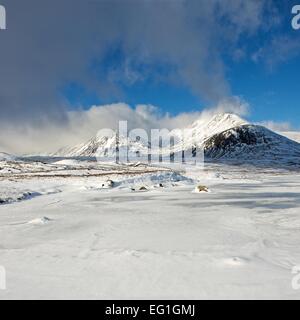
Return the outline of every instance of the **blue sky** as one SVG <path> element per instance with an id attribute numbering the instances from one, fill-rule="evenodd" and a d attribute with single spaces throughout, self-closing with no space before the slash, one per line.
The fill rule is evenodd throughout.
<path id="1" fill-rule="evenodd" d="M 300 30 L 296 31 L 291 28 L 291 11 L 297 0 L 282 1 L 278 0 L 150 0 L 105 0 L 92 1 L 78 0 L 75 7 L 73 0 L 62 0 L 58 8 L 53 0 L 38 1 L 32 0 L 13 2 L 8 0 L 1 0 L 7 11 L 7 30 L 0 32 L 1 57 L 0 62 L 0 103 L 2 124 L 22 127 L 39 126 L 44 122 L 65 125 L 69 117 L 68 112 L 76 110 L 89 110 L 91 106 L 122 102 L 134 107 L 138 104 L 147 104 L 159 107 L 161 112 L 176 115 L 184 112 L 199 111 L 217 105 L 224 99 L 238 98 L 250 105 L 248 119 L 255 121 L 289 122 L 292 127 L 300 129 L 299 93 L 300 89 L 299 75 L 300 65 Z"/>
<path id="2" fill-rule="evenodd" d="M 266 70 L 264 65 L 251 63 L 244 63 L 233 67 L 230 73 L 231 82 L 236 94 L 241 95 L 251 104 L 250 117 L 253 121 L 261 121 L 267 119 L 272 119 L 273 121 L 282 122 L 288 121 L 296 128 L 300 128 L 300 85 L 298 72 L 300 69 L 300 63 L 299 59 L 295 58 L 276 67 L 275 71 Z"/>
<path id="3" fill-rule="evenodd" d="M 219 53 L 222 58 L 224 70 L 224 77 L 229 84 L 232 95 L 240 97 L 250 104 L 250 108 L 248 118 L 253 121 L 272 120 L 276 122 L 288 122 L 295 128 L 300 128 L 300 99 L 299 95 L 300 89 L 299 73 L 300 67 L 300 31 L 293 30 L 291 26 L 292 15 L 291 11 L 294 1 L 289 2 L 273 1 L 270 6 L 275 10 L 264 14 L 261 19 L 265 19 L 268 24 L 273 15 L 279 20 L 266 29 L 262 20 L 261 25 L 253 34 L 244 33 L 235 45 L 234 49 L 238 56 L 233 56 L 232 52 L 226 53 L 226 41 L 222 44 L 225 48 L 219 48 Z M 113 90 L 106 90 L 105 87 L 97 92 L 85 86 L 81 86 L 80 82 L 71 82 L 66 84 L 62 92 L 68 100 L 71 108 L 88 108 L 93 104 L 97 105 L 122 101 L 133 106 L 137 104 L 151 104 L 159 107 L 164 112 L 168 112 L 174 115 L 184 112 L 197 111 L 212 105 L 217 101 L 211 101 L 191 89 L 189 85 L 183 81 L 166 81 L 169 71 L 175 66 L 152 61 L 148 62 L 140 61 L 136 64 L 131 62 L 130 68 L 131 76 L 118 73 L 123 69 L 128 57 L 122 50 L 122 37 L 120 43 L 114 44 L 106 50 L 103 58 L 89 62 L 90 72 L 100 79 L 108 79 L 118 87 Z M 163 75 L 160 80 L 159 75 Z"/>

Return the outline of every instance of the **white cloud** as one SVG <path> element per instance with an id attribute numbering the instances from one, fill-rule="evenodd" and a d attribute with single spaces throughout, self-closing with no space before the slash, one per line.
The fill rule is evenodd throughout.
<path id="1" fill-rule="evenodd" d="M 0 71 L 6 77 L 0 77 L 0 94 L 1 124 L 8 121 L 18 124 L 40 122 L 45 116 L 56 121 L 63 121 L 67 110 L 59 90 L 71 82 L 78 84 L 93 95 L 102 98 L 126 100 L 121 96 L 123 86 L 129 86 L 150 79 L 154 82 L 176 84 L 189 90 L 200 99 L 214 103 L 231 95 L 230 83 L 227 81 L 224 54 L 238 58 L 244 54 L 239 48 L 243 36 L 254 36 L 265 24 L 264 13 L 268 13 L 268 0 L 253 1 L 237 0 L 203 0 L 151 1 L 143 0 L 121 1 L 117 0 L 103 1 L 92 1 L 78 0 L 74 6 L 74 0 L 60 1 L 59 6 L 52 0 L 39 1 L 35 0 L 19 1 L 1 0 L 10 13 L 10 27 L 1 38 L 1 48 Z M 167 73 L 154 66 L 170 67 Z M 116 48 L 116 57 L 110 58 Z"/>
<path id="2" fill-rule="evenodd" d="M 234 113 L 238 115 L 245 116 L 249 114 L 250 110 L 250 105 L 243 99 L 239 97 L 235 96 L 232 97 L 224 99 L 221 100 L 214 109 L 216 112 L 220 113 L 225 112 Z"/>
<path id="3" fill-rule="evenodd" d="M 61 147 L 74 145 L 84 142 L 94 136 L 101 129 L 106 128 L 117 129 L 119 120 L 128 120 L 128 129 L 138 128 L 142 128 L 147 130 L 159 128 L 175 129 L 176 128 L 183 128 L 191 124 L 197 119 L 201 118 L 205 121 L 217 113 L 226 112 L 233 112 L 237 114 L 244 115 L 249 106 L 237 97 L 229 100 L 228 99 L 221 102 L 216 106 L 197 112 L 184 112 L 174 116 L 167 113 L 162 113 L 160 109 L 151 105 L 137 105 L 134 109 L 124 103 L 120 103 L 98 106 L 92 106 L 89 110 L 71 111 L 67 113 L 67 120 L 64 122 L 43 122 L 38 126 L 12 126 L 7 124 L 0 127 L 0 141 L 1 151 L 5 151 L 17 154 L 32 153 L 55 152 Z"/>
<path id="4" fill-rule="evenodd" d="M 263 121 L 256 124 L 258 124 L 264 126 L 269 129 L 273 131 L 278 132 L 293 131 L 294 129 L 292 125 L 288 122 L 277 122 L 269 120 L 267 121 Z"/>

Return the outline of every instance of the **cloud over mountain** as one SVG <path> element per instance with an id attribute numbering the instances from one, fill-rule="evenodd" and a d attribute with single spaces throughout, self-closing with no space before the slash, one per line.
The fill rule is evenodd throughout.
<path id="1" fill-rule="evenodd" d="M 226 78 L 223 58 L 224 50 L 229 55 L 237 50 L 240 37 L 253 34 L 263 26 L 262 16 L 268 8 L 268 1 L 217 0 L 139 1 L 135 0 L 127 1 L 86 1 L 82 0 L 46 1 L 33 0 L 21 1 L 13 1 L 3 0 L 8 16 L 8 30 L 0 34 L 1 51 L 0 68 L 0 94 L 1 122 L 9 121 L 21 125 L 29 123 L 38 126 L 44 119 L 58 122 L 68 121 L 66 111 L 69 106 L 62 96 L 62 88 L 69 83 L 76 83 L 99 97 L 109 96 L 116 101 L 123 84 L 132 85 L 149 77 L 163 83 L 172 83 L 187 87 L 192 93 L 205 100 L 214 103 L 231 96 L 231 88 Z M 116 47 L 122 53 L 117 66 L 110 64 L 106 56 Z M 160 64 L 164 66 L 164 70 L 159 69 Z"/>
<path id="2" fill-rule="evenodd" d="M 248 105 L 243 101 L 236 98 L 229 100 L 225 100 L 221 102 L 213 108 L 207 109 L 197 112 L 183 112 L 173 116 L 167 113 L 162 112 L 159 108 L 151 105 L 138 105 L 134 107 L 124 103 L 120 103 L 98 106 L 93 106 L 87 110 L 81 110 L 69 111 L 65 113 L 66 121 L 62 122 L 49 121 L 45 121 L 38 126 L 32 126 L 31 124 L 19 126 L 13 126 L 9 123 L 3 124 L 0 128 L 0 150 L 15 153 L 34 153 L 55 151 L 61 147 L 78 144 L 94 136 L 100 129 L 107 128 L 115 130 L 118 128 L 119 121 L 128 121 L 128 129 L 141 128 L 146 130 L 167 128 L 171 130 L 178 128 L 183 128 L 189 125 L 197 119 L 204 122 L 210 119 L 214 114 L 222 112 L 228 109 L 238 114 L 244 115 Z"/>

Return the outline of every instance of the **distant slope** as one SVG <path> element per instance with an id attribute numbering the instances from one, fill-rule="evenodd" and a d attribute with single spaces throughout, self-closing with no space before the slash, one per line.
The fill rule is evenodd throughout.
<path id="1" fill-rule="evenodd" d="M 105 156 L 115 157 L 116 153 L 117 144 L 117 140 L 115 136 L 107 137 L 99 137 L 97 136 L 92 138 L 85 143 L 78 145 L 74 147 L 61 149 L 53 156 L 76 157 L 107 157 Z M 147 142 L 145 141 L 129 139 L 128 140 L 124 137 L 119 137 L 118 144 L 119 152 L 122 152 L 123 148 L 130 146 L 130 153 L 141 152 L 139 153 L 147 154 L 148 150 Z"/>
<path id="2" fill-rule="evenodd" d="M 17 158 L 16 157 L 10 154 L 4 152 L 0 152 L 0 161 L 13 161 Z"/>
<path id="3" fill-rule="evenodd" d="M 254 161 L 275 162 L 285 164 L 300 164 L 300 144 L 263 127 L 255 125 L 244 125 L 226 130 L 207 139 L 204 144 L 205 156 L 212 159 L 229 159 L 245 161 Z"/>
<path id="4" fill-rule="evenodd" d="M 244 120 L 233 114 L 224 113 L 215 115 L 210 120 L 198 119 L 191 126 L 187 127 L 189 133 L 185 136 L 184 143 L 184 147 L 179 143 L 174 145 L 174 150 L 177 154 L 183 150 L 189 150 L 195 147 L 204 149 L 205 153 L 206 159 L 227 159 L 245 161 L 262 161 L 270 163 L 285 164 L 300 164 L 300 144 L 261 126 L 249 124 Z M 56 156 L 73 157 L 96 157 L 105 158 L 109 154 L 111 160 L 115 159 L 117 146 L 120 152 L 127 150 L 127 145 L 129 150 L 129 156 L 139 152 L 143 160 L 147 160 L 148 146 L 149 142 L 141 139 L 128 139 L 120 136 L 118 146 L 115 135 L 111 137 L 94 137 L 85 143 L 69 148 L 62 149 L 55 154 Z M 152 146 L 152 156 L 158 155 L 159 151 Z M 170 154 L 170 148 L 166 148 L 161 151 L 166 155 Z"/>
<path id="5" fill-rule="evenodd" d="M 230 128 L 248 123 L 246 121 L 233 114 L 224 113 L 213 116 L 210 120 L 199 119 L 194 122 L 191 126 L 187 127 L 189 133 L 186 137 L 185 146 L 188 149 L 194 146 L 194 145 L 201 146 L 205 139 Z M 71 147 L 63 148 L 59 150 L 51 156 L 76 157 L 89 157 L 102 156 L 108 153 L 114 156 L 116 147 L 116 140 L 115 136 L 106 138 L 96 136 L 84 143 Z M 119 148 L 125 147 L 128 145 L 131 153 L 138 152 L 144 155 L 148 153 L 148 141 L 129 139 L 128 140 L 124 137 L 119 137 Z M 173 149 L 178 150 L 181 146 L 175 147 Z"/>

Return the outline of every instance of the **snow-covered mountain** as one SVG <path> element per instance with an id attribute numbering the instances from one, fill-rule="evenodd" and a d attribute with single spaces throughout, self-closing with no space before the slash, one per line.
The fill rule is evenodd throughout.
<path id="1" fill-rule="evenodd" d="M 207 119 L 198 119 L 187 129 L 191 129 L 192 135 L 197 143 L 201 144 L 208 138 L 214 135 L 222 132 L 231 128 L 247 124 L 249 123 L 235 114 L 223 113 L 213 116 L 212 118 L 207 121 Z"/>
<path id="2" fill-rule="evenodd" d="M 217 134 L 229 129 L 239 126 L 243 125 L 248 124 L 245 120 L 234 114 L 226 113 L 221 113 L 215 115 L 209 119 L 205 118 L 201 118 L 196 120 L 192 125 L 186 128 L 186 132 L 184 136 L 184 148 L 179 142 L 178 146 L 175 146 L 175 150 L 178 151 L 183 148 L 186 149 L 190 149 L 195 147 L 199 148 L 203 148 L 205 141 L 209 138 Z"/>
<path id="3" fill-rule="evenodd" d="M 197 120 L 185 129 L 184 147 L 187 149 L 191 148 L 195 146 L 201 147 L 204 141 L 215 134 L 220 133 L 228 129 L 241 125 L 247 124 L 247 122 L 236 115 L 232 114 L 225 113 L 221 114 L 217 114 L 210 119 L 199 119 Z M 115 136 L 107 137 L 96 136 L 84 143 L 71 147 L 63 148 L 57 151 L 53 156 L 76 157 L 85 157 L 102 156 L 108 154 L 114 156 L 117 145 Z M 129 137 L 128 140 L 124 137 L 120 136 L 118 140 L 118 145 L 120 150 L 128 146 L 131 153 L 139 152 L 142 154 L 147 154 L 150 143 L 141 137 L 135 139 Z M 183 145 L 179 144 L 174 146 L 175 151 L 181 149 Z M 181 140 L 177 135 L 177 141 Z"/>
<path id="4" fill-rule="evenodd" d="M 16 157 L 10 154 L 4 152 L 0 152 L 0 161 L 13 161 L 17 158 Z"/>
<path id="5" fill-rule="evenodd" d="M 180 138 L 177 139 L 173 149 L 175 153 L 194 148 L 200 148 L 204 149 L 206 158 L 213 159 L 229 159 L 246 161 L 255 159 L 257 160 L 295 162 L 300 163 L 300 144 L 276 133 L 261 126 L 250 124 L 236 115 L 227 113 L 214 115 L 210 120 L 198 119 L 187 128 L 184 138 L 184 144 L 180 143 Z M 117 141 L 116 136 L 106 137 L 97 137 L 97 136 L 84 143 L 71 148 L 65 148 L 58 151 L 55 155 L 67 157 L 115 157 L 117 148 L 118 148 L 120 153 L 128 149 L 129 156 L 139 154 L 145 161 L 146 160 L 151 143 L 139 137 L 127 138 L 120 136 Z M 170 154 L 170 147 L 162 149 L 161 153 L 166 155 Z M 153 155 L 160 152 L 152 146 L 151 153 Z"/>
<path id="6" fill-rule="evenodd" d="M 213 159 L 226 159 L 246 161 L 262 161 L 283 163 L 290 164 L 300 164 L 300 144 L 276 133 L 264 127 L 256 125 L 242 125 L 224 131 L 214 135 L 205 141 L 204 148 L 206 157 Z"/>
<path id="7" fill-rule="evenodd" d="M 86 143 L 80 144 L 74 147 L 60 149 L 54 156 L 75 157 L 115 157 L 117 148 L 118 147 L 120 154 L 126 148 L 127 151 L 127 145 L 130 149 L 129 153 L 137 153 L 148 154 L 148 149 L 147 142 L 141 139 L 132 139 L 121 136 L 117 138 L 114 134 L 110 137 L 106 137 L 96 136 L 87 141 Z"/>

